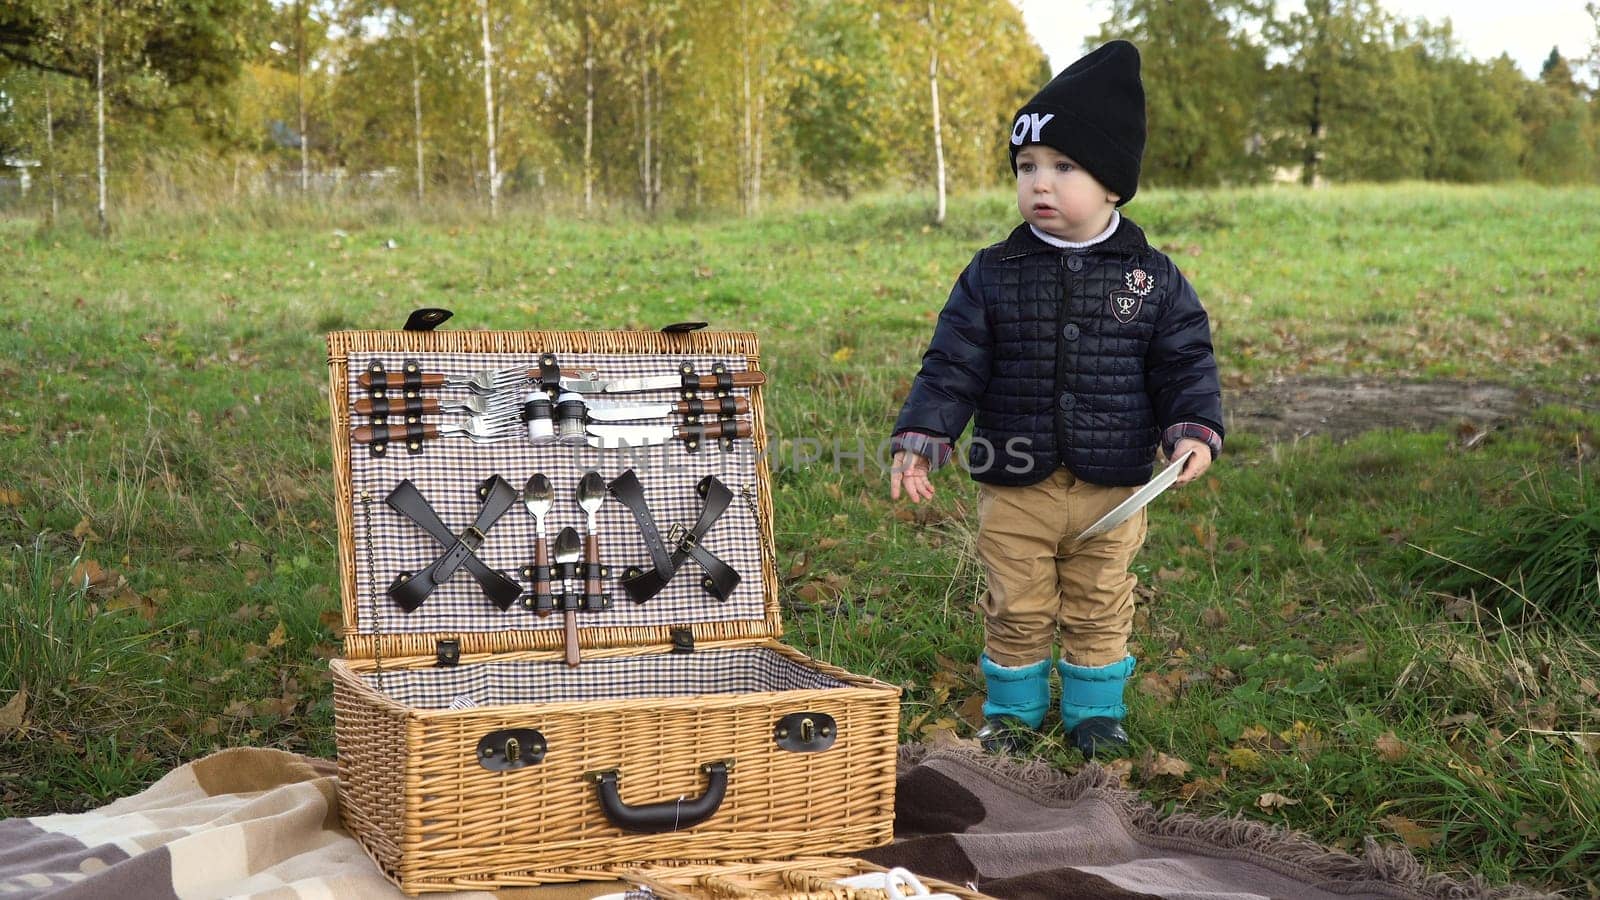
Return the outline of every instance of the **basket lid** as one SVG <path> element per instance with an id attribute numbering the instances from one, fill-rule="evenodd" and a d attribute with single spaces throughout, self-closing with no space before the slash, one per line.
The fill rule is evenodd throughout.
<path id="1" fill-rule="evenodd" d="M 759 372 L 759 342 L 754 334 L 733 332 L 351 331 L 328 334 L 332 431 L 345 653 L 352 658 L 433 655 L 445 647 L 466 654 L 558 649 L 564 645 L 564 613 L 542 610 L 533 575 L 538 522 L 523 503 L 525 482 L 537 472 L 549 478 L 555 498 L 543 522 L 545 546 L 553 551 L 558 533 L 568 527 L 587 535 L 587 517 L 575 498 L 583 473 L 597 471 L 610 485 L 630 470 L 639 487 L 626 505 L 611 491 L 594 515 L 606 600 L 594 599 L 576 613 L 580 647 L 594 648 L 781 636 L 761 386 L 749 373 Z M 573 379 L 563 386 L 593 391 L 596 383 L 676 377 L 676 388 L 649 382 L 643 390 L 582 395 L 591 401 L 654 406 L 610 413 L 651 415 L 623 422 L 629 445 L 615 450 L 532 440 L 520 417 L 511 422 L 510 437 L 484 443 L 462 434 L 433 434 L 463 425 L 470 413 L 456 406 L 481 393 L 466 382 L 480 372 L 538 373 L 558 370 Z M 750 423 L 750 438 L 688 442 L 678 437 L 641 447 L 637 428 L 692 427 L 685 414 L 694 411 L 682 381 L 686 368 L 698 379 L 726 373 L 720 386 L 691 395 L 703 403 L 699 426 L 718 426 L 720 416 Z M 494 394 L 520 415 L 526 398 L 544 398 L 534 380 L 492 378 Z M 453 548 L 463 562 L 443 580 L 426 577 Z M 653 555 L 635 507 L 639 499 L 662 542 Z M 715 409 L 719 393 L 735 398 L 727 409 Z M 581 567 L 571 592 L 584 594 Z M 664 555 L 675 567 L 655 564 Z"/>

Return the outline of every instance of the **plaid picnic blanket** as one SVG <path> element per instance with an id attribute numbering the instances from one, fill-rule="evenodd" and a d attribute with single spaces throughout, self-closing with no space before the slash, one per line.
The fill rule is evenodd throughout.
<path id="1" fill-rule="evenodd" d="M 1361 858 L 1323 847 L 1305 836 L 1242 818 L 1163 815 L 1121 785 L 1119 776 L 1092 763 L 1071 774 L 1040 761 L 1021 761 L 982 753 L 970 741 L 938 746 L 901 746 L 894 843 L 858 855 L 885 867 L 897 866 L 1006 900 L 1264 900 L 1269 897 L 1307 900 L 1532 900 L 1557 896 L 1513 886 L 1491 887 L 1478 877 L 1463 880 L 1427 872 L 1406 848 L 1369 841 Z"/>
<path id="2" fill-rule="evenodd" d="M 1405 849 L 1370 845 L 1362 858 L 1325 849 L 1304 837 L 1244 819 L 1162 816 L 1120 786 L 1116 776 L 1092 764 L 1071 775 L 1041 763 L 996 759 L 964 745 L 938 747 L 902 746 L 895 844 L 857 854 L 881 865 L 902 867 L 999 898 L 1109 900 L 1261 900 L 1269 897 L 1302 900 L 1505 900 L 1555 896 L 1427 873 Z M 88 813 L 0 820 L 0 896 L 57 900 L 112 897 L 122 900 L 240 897 L 270 900 L 403 897 L 340 825 L 334 765 L 271 749 L 229 749 L 175 769 L 145 791 Z M 430 895 L 444 898 L 591 898 L 628 889 L 621 881 Z"/>
<path id="3" fill-rule="evenodd" d="M 175 769 L 145 791 L 88 813 L 0 820 L 0 896 L 68 900 L 112 897 L 118 900 L 193 900 L 224 897 L 275 900 L 403 897 L 340 824 L 334 763 L 270 749 L 228 749 Z M 620 881 L 484 892 L 459 892 L 430 895 L 451 900 L 493 900 L 497 898 L 588 898 L 625 889 Z"/>

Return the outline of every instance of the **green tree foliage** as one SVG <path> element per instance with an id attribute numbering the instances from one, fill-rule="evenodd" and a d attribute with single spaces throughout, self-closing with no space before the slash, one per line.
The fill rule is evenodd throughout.
<path id="1" fill-rule="evenodd" d="M 885 42 L 870 3 L 811 0 L 803 6 L 788 64 L 795 72 L 788 93 L 792 139 L 800 166 L 809 180 L 828 191 L 847 198 L 880 175 L 887 152 L 877 101 L 890 95 L 884 87 L 890 76 L 885 55 Z"/>
<path id="2" fill-rule="evenodd" d="M 506 198 L 579 210 L 620 206 L 656 214 L 711 210 L 757 212 L 775 200 L 878 189 L 932 191 L 936 177 L 930 76 L 938 77 L 943 158 L 950 190 L 969 190 L 1010 180 L 1005 143 L 1010 117 L 1053 73 L 1010 0 L 488 0 L 496 121 L 486 122 L 480 0 L 13 0 L 0 9 L 0 148 L 35 160 L 50 152 L 65 185 L 82 184 L 94 167 L 93 64 L 99 29 L 105 27 L 112 178 L 182 187 L 196 171 L 232 172 L 232 186 L 297 182 L 302 138 L 321 188 L 369 183 L 484 198 L 489 128 Z M 1480 62 L 1461 52 L 1448 24 L 1396 19 L 1375 0 L 1312 0 L 1276 11 L 1266 0 L 1114 0 L 1096 41 L 1125 36 L 1142 47 L 1150 129 L 1143 173 L 1150 184 L 1180 186 L 1281 178 L 1575 181 L 1597 178 L 1599 48 L 1583 66 L 1554 54 L 1538 79 L 1528 79 L 1506 57 Z M 308 114 L 303 136 L 297 115 L 302 92 Z"/>
<path id="3" fill-rule="evenodd" d="M 1258 180 L 1266 174 L 1266 157 L 1248 149 L 1265 124 L 1261 119 L 1259 102 L 1266 69 L 1266 49 L 1249 35 L 1267 15 L 1267 7 L 1249 0 L 1115 0 L 1111 21 L 1101 30 L 1097 43 L 1120 37 L 1134 41 L 1142 50 L 1142 69 L 1147 98 L 1148 139 L 1141 178 L 1155 184 L 1199 185 Z"/>

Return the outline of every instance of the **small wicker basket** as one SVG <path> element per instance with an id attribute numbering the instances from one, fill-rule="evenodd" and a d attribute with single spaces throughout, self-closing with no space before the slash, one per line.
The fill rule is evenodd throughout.
<path id="1" fill-rule="evenodd" d="M 853 875 L 886 871 L 883 867 L 857 859 L 834 857 L 814 858 L 736 864 L 671 866 L 636 870 L 623 873 L 624 880 L 648 889 L 660 900 L 851 900 L 887 900 L 889 895 L 883 890 L 871 888 L 850 888 L 839 885 L 837 880 Z M 991 900 L 986 895 L 933 879 L 919 878 L 930 892 L 947 894 L 965 900 Z"/>

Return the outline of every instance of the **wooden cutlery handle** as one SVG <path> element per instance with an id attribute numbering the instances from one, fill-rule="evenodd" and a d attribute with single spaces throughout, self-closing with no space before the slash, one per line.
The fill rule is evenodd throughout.
<path id="1" fill-rule="evenodd" d="M 354 428 L 354 441 L 360 444 L 400 442 L 414 438 L 426 440 L 439 437 L 439 432 L 437 426 L 425 423 L 418 426 L 380 426 L 364 425 Z"/>
<path id="2" fill-rule="evenodd" d="M 416 398 L 413 403 L 418 411 L 424 414 L 434 414 L 440 411 L 439 401 L 436 397 Z M 378 405 L 370 398 L 359 398 L 354 404 L 353 410 L 356 414 L 366 416 L 373 415 Z M 389 402 L 387 406 L 387 415 L 393 415 L 404 414 L 406 404 L 405 400 L 397 402 Z"/>

